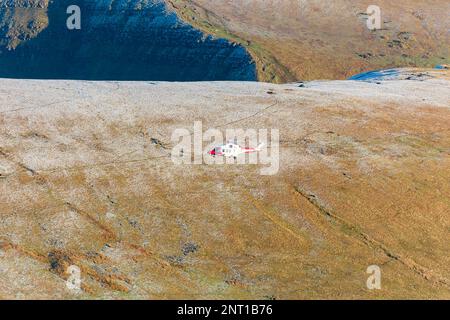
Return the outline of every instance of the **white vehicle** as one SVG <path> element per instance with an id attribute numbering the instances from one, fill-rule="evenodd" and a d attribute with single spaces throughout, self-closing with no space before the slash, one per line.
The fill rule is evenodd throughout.
<path id="1" fill-rule="evenodd" d="M 233 157 L 235 160 L 239 155 L 257 152 L 261 151 L 263 144 L 261 144 L 256 148 L 248 148 L 242 147 L 239 145 L 235 143 L 229 142 L 230 143 L 224 145 L 215 147 L 215 148 L 208 152 L 208 154 L 214 157 L 217 156 L 229 157 Z"/>

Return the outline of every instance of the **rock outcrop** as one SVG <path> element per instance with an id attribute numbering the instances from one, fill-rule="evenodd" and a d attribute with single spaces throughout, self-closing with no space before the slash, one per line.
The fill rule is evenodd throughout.
<path id="1" fill-rule="evenodd" d="M 35 37 L 48 26 L 48 19 L 47 14 L 48 0 L 24 0 L 20 1 L 16 0 L 0 0 L 0 53 L 5 49 L 10 50 L 14 49 L 21 43 Z"/>

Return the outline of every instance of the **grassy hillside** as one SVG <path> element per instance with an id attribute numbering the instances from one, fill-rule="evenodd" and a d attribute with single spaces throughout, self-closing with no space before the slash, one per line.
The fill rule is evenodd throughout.
<path id="1" fill-rule="evenodd" d="M 0 80 L 0 270 L 0 298 L 223 298 L 276 299 L 347 298 L 450 298 L 449 240 L 450 181 L 449 81 L 431 78 L 446 71 L 423 71 L 406 72 L 406 78 L 415 79 L 372 82 L 312 82 L 302 86 L 253 83 L 147 83 Z M 272 176 L 260 176 L 260 169 L 266 165 L 175 165 L 170 158 L 172 132 L 179 127 L 191 130 L 196 120 L 203 120 L 203 128 L 272 128 L 280 130 L 280 171 Z M 65 282 L 70 264 L 81 268 L 82 291 L 77 294 L 67 289 Z M 376 264 L 382 269 L 382 290 L 367 290 L 367 267 Z"/>
<path id="2" fill-rule="evenodd" d="M 206 32 L 246 45 L 258 64 L 260 81 L 285 82 L 294 80 L 329 79 L 343 79 L 362 71 L 390 67 L 431 67 L 437 64 L 450 62 L 450 36 L 448 32 L 450 25 L 448 17 L 450 10 L 450 3 L 445 0 L 425 0 L 378 1 L 382 14 L 382 30 L 371 31 L 366 27 L 368 5 L 374 4 L 369 0 L 354 1 L 350 0 L 324 1 L 320 0 L 253 1 L 241 0 L 224 1 L 215 0 L 167 0 L 185 21 L 196 26 Z"/>

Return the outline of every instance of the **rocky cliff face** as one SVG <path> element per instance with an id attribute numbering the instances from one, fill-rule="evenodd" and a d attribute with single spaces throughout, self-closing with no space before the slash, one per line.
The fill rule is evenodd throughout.
<path id="1" fill-rule="evenodd" d="M 49 3 L 42 1 L 1 1 L 2 51 L 0 55 L 0 77 L 106 80 L 169 80 L 173 81 L 202 80 L 256 80 L 255 66 L 244 48 L 222 39 L 213 39 L 179 20 L 175 13 L 168 11 L 164 2 L 157 0 L 103 0 L 57 1 Z M 69 30 L 66 25 L 66 21 L 69 16 L 66 12 L 68 5 L 77 4 L 81 9 L 81 30 Z"/>

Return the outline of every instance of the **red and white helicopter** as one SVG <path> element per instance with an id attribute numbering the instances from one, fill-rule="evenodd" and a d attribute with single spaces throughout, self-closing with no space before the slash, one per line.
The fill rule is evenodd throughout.
<path id="1" fill-rule="evenodd" d="M 256 152 L 260 152 L 264 144 L 260 144 L 258 147 L 254 148 L 248 148 L 242 147 L 235 142 L 230 142 L 224 145 L 218 146 L 208 152 L 208 154 L 214 157 L 219 156 L 228 157 L 232 157 L 236 160 L 239 155 L 252 153 Z"/>

